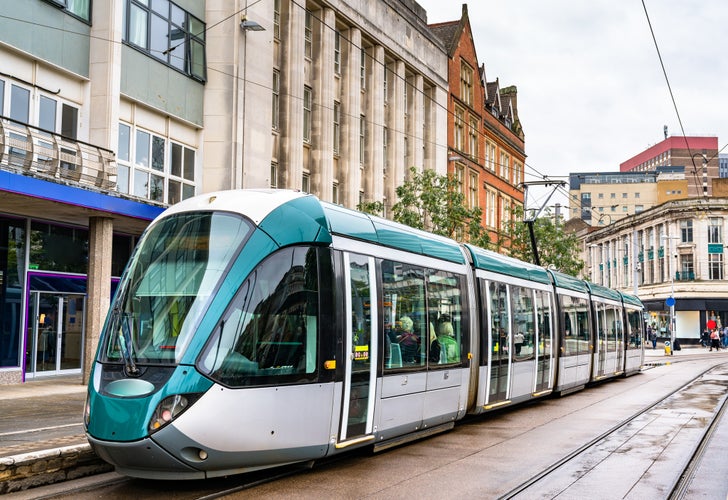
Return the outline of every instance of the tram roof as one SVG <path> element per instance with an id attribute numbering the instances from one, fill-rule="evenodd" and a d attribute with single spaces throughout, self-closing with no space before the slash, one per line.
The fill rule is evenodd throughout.
<path id="1" fill-rule="evenodd" d="M 458 243 L 453 240 L 417 229 L 385 219 L 341 207 L 341 206 L 320 202 L 328 223 L 328 228 L 331 233 L 379 244 L 385 246 L 462 264 L 466 262 Z"/>
<path id="2" fill-rule="evenodd" d="M 586 282 L 592 294 L 599 297 L 610 299 L 621 302 L 622 295 L 618 291 L 590 282 Z"/>
<path id="3" fill-rule="evenodd" d="M 515 277 L 547 284 L 551 284 L 547 271 L 542 267 L 521 261 L 514 258 L 467 244 L 464 245 L 471 254 L 475 268 L 490 271 L 509 276 Z"/>
<path id="4" fill-rule="evenodd" d="M 630 294 L 619 292 L 622 297 L 625 304 L 628 304 L 638 306 L 642 308 L 644 307 L 644 305 L 638 297 Z"/>
<path id="5" fill-rule="evenodd" d="M 570 290 L 587 293 L 589 290 L 587 284 L 584 280 L 575 277 L 561 272 L 549 269 L 548 271 L 551 275 L 554 281 L 554 284 L 558 287 Z"/>

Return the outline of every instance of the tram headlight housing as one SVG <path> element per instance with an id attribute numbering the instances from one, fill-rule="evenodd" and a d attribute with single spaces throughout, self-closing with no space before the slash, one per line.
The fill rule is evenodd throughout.
<path id="1" fill-rule="evenodd" d="M 165 398 L 158 404 L 153 413 L 149 422 L 148 428 L 151 434 L 157 431 L 171 422 L 180 415 L 200 398 L 201 394 L 177 394 Z"/>

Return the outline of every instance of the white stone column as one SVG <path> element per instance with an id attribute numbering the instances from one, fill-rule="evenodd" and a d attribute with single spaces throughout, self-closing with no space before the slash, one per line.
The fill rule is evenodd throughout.
<path id="1" fill-rule="evenodd" d="M 384 46 L 378 45 L 371 48 L 368 52 L 370 59 L 370 75 L 367 97 L 367 117 L 368 127 L 366 167 L 364 184 L 365 188 L 366 201 L 381 201 L 384 196 L 384 168 L 383 145 L 383 130 L 385 122 L 384 109 Z"/>
<path id="2" fill-rule="evenodd" d="M 408 83 L 411 85 L 411 94 L 412 98 L 408 101 L 409 128 L 408 132 L 409 136 L 408 145 L 409 150 L 407 155 L 410 159 L 411 164 L 416 167 L 418 171 L 422 171 L 424 164 L 424 154 L 423 150 L 424 142 L 424 82 L 421 74 L 417 74 L 412 77 Z"/>
<path id="3" fill-rule="evenodd" d="M 404 183 L 405 175 L 409 168 L 405 160 L 405 78 L 405 66 L 403 61 L 396 61 L 388 65 L 389 74 L 388 79 L 388 115 L 386 120 L 389 133 L 388 147 L 389 167 L 387 177 L 387 182 L 384 188 L 389 208 L 397 202 L 396 188 Z"/>
<path id="4" fill-rule="evenodd" d="M 352 28 L 342 34 L 343 41 L 342 46 L 342 93 L 341 102 L 342 112 L 340 169 L 339 176 L 341 196 L 340 200 L 343 205 L 350 208 L 355 208 L 359 202 L 360 172 L 361 161 L 359 143 L 360 138 L 361 96 L 360 71 L 361 53 L 361 31 L 357 28 Z"/>
<path id="5" fill-rule="evenodd" d="M 281 187 L 293 189 L 301 189 L 302 185 L 303 163 L 303 136 L 304 126 L 303 119 L 304 69 L 305 65 L 304 46 L 305 11 L 299 5 L 288 2 L 282 2 L 281 9 L 282 32 L 281 47 L 282 58 L 280 75 L 281 81 L 280 103 L 282 112 L 280 124 L 281 134 L 281 151 L 279 164 L 280 170 L 279 178 Z"/>
<path id="6" fill-rule="evenodd" d="M 318 35 L 314 37 L 313 75 L 310 79 L 315 82 L 313 101 L 312 126 L 312 150 L 311 191 L 319 196 L 323 200 L 332 202 L 334 172 L 333 147 L 334 135 L 333 131 L 335 88 L 334 47 L 335 32 L 332 28 L 335 24 L 335 12 L 329 8 L 325 8 L 315 14 L 314 18 L 321 18 L 323 23 L 317 21 L 315 30 Z"/>

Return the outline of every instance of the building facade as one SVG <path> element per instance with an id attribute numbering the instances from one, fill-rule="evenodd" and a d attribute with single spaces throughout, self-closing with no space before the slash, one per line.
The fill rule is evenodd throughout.
<path id="1" fill-rule="evenodd" d="M 696 344 L 709 319 L 724 327 L 728 325 L 728 279 L 725 255 L 728 214 L 728 199 L 712 197 L 708 199 L 687 199 L 668 202 L 588 232 L 584 237 L 585 277 L 596 283 L 637 294 L 647 308 L 649 324 L 657 329 L 663 340 L 670 338 L 672 321 L 676 337 L 685 342 Z M 672 317 L 667 300 L 670 296 L 675 299 Z"/>
<path id="2" fill-rule="evenodd" d="M 648 172 L 653 171 L 660 166 L 685 166 L 685 177 L 688 182 L 688 197 L 705 196 L 712 196 L 711 181 L 719 177 L 718 141 L 717 137 L 698 137 L 670 136 L 620 164 L 620 172 Z"/>
<path id="3" fill-rule="evenodd" d="M 157 1 L 121 0 L 77 2 L 31 0 L 0 5 L 0 243 L 2 325 L 0 336 L 0 383 L 14 383 L 44 375 L 87 372 L 115 285 L 140 233 L 167 206 L 197 194 L 231 188 L 291 188 L 313 193 L 325 200 L 354 208 L 362 201 L 384 201 L 385 211 L 396 201 L 396 187 L 406 180 L 410 167 L 447 173 L 448 143 L 448 56 L 440 41 L 427 26 L 426 12 L 413 0 L 381 0 L 363 3 L 347 0 L 295 2 L 288 0 L 209 2 L 194 0 Z"/>
<path id="4" fill-rule="evenodd" d="M 458 179 L 470 208 L 479 207 L 482 211 L 482 226 L 488 230 L 492 241 L 508 246 L 502 237 L 505 222 L 513 217 L 513 208 L 524 206 L 524 182 L 525 149 L 524 136 L 517 110 L 517 87 L 500 88 L 497 80 L 487 83 L 484 64 L 479 63 L 468 16 L 467 5 L 463 4 L 460 20 L 429 25 L 431 29 L 443 43 L 447 52 L 449 89 L 448 104 L 448 174 Z"/>
<path id="5" fill-rule="evenodd" d="M 654 206 L 668 201 L 687 198 L 688 183 L 682 166 L 657 166 L 655 170 L 642 172 L 595 172 L 571 173 L 569 177 L 569 196 L 572 201 L 570 218 L 579 218 L 591 226 L 600 226 L 607 225 L 630 215 L 638 214 Z"/>

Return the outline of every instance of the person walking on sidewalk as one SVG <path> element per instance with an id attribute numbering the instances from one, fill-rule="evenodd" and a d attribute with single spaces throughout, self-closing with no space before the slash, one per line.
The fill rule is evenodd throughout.
<path id="1" fill-rule="evenodd" d="M 650 328 L 649 331 L 649 339 L 652 343 L 653 346 L 653 350 L 656 349 L 657 340 L 657 336 L 656 332 L 654 328 Z"/>
<path id="2" fill-rule="evenodd" d="M 711 330 L 710 337 L 710 342 L 711 342 L 709 351 L 712 351 L 714 347 L 717 351 L 720 350 L 720 335 L 717 329 L 718 328 Z"/>
<path id="3" fill-rule="evenodd" d="M 728 326 L 725 326 L 723 330 L 723 338 L 722 336 L 723 346 L 724 348 L 728 348 Z"/>

